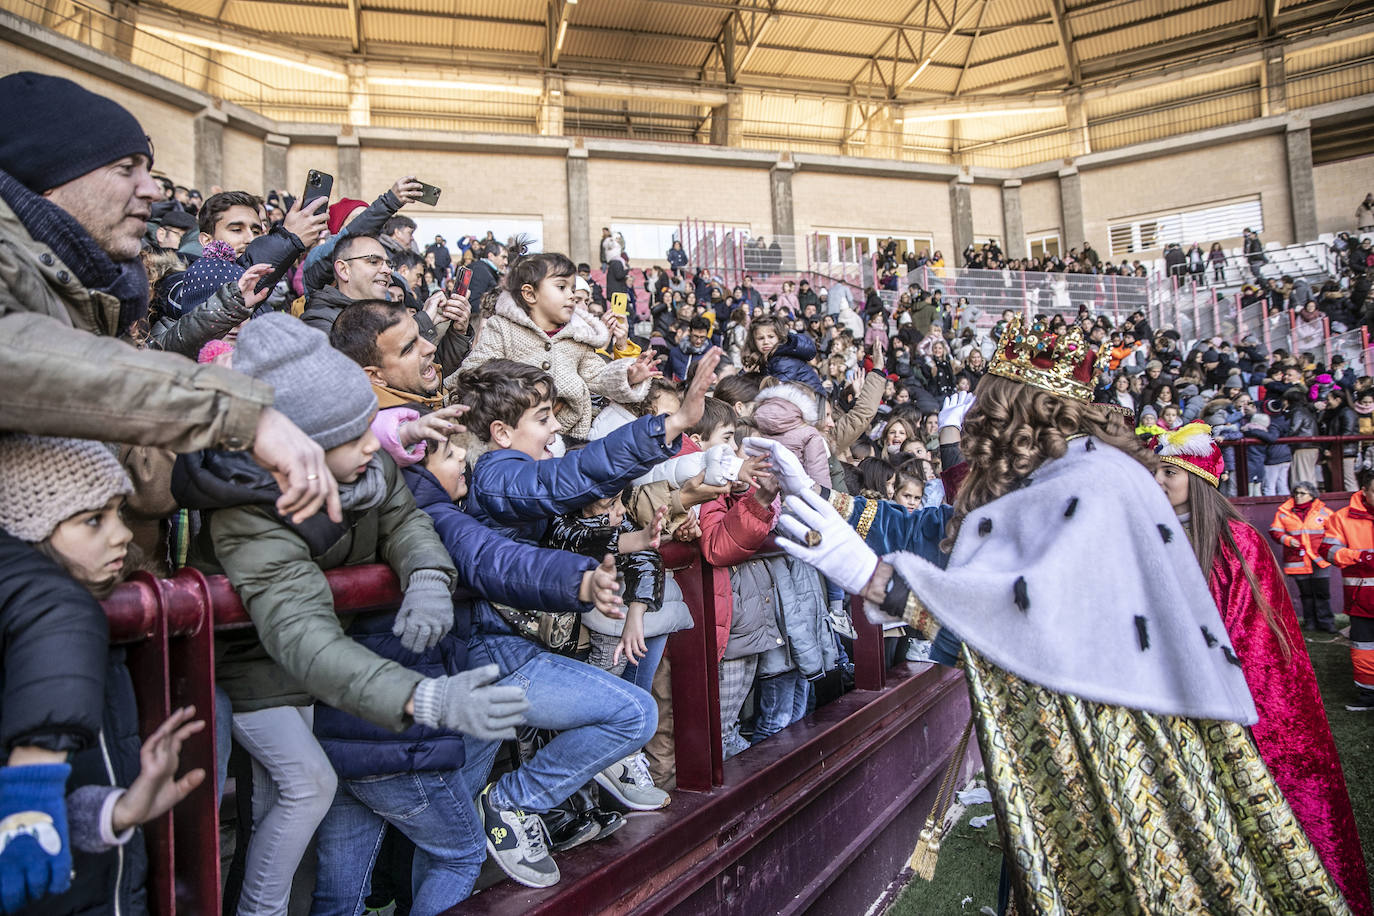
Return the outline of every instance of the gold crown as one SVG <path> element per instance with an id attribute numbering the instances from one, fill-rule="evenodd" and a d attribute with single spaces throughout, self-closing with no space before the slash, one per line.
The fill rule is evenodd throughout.
<path id="1" fill-rule="evenodd" d="M 991 373 L 1037 387 L 1052 394 L 1092 402 L 1094 366 L 1101 356 L 1090 349 L 1079 326 L 1072 325 L 1062 332 L 1053 332 L 1039 319 L 1024 329 L 1022 320 L 1018 315 L 1008 321 L 988 370 Z"/>

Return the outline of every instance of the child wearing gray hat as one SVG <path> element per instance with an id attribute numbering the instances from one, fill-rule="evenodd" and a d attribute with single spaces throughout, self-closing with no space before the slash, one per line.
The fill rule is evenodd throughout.
<path id="1" fill-rule="evenodd" d="M 496 669 L 465 670 L 466 643 L 453 628 L 452 588 L 457 573 L 450 556 L 370 428 L 378 401 L 363 369 L 329 345 L 326 335 L 283 313 L 273 313 L 249 320 L 238 334 L 234 369 L 273 386 L 276 407 L 326 451 L 326 464 L 338 483 L 344 519 L 338 524 L 319 514 L 299 524 L 278 514 L 279 481 L 243 453 L 208 451 L 179 457 L 173 473 L 173 491 L 181 505 L 203 511 L 202 533 L 192 548 L 189 562 L 207 574 L 226 574 L 255 625 L 252 632 L 227 634 L 217 641 L 216 679 L 234 701 L 233 736 L 254 758 L 254 834 L 249 843 L 238 914 L 280 916 L 286 912 L 292 878 L 313 834 L 336 799 L 337 776 L 315 733 L 337 740 L 369 741 L 378 729 L 409 735 L 409 758 L 380 760 L 381 773 L 462 768 L 462 739 L 455 732 L 511 738 L 527 707 L 521 688 L 486 686 Z M 404 594 L 399 610 L 339 619 L 324 572 L 337 567 L 385 563 L 396 573 Z M 360 850 L 329 849 L 329 854 L 362 855 Z"/>

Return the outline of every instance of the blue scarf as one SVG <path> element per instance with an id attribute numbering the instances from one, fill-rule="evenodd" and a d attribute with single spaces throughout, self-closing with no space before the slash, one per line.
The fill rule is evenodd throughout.
<path id="1" fill-rule="evenodd" d="M 69 267 L 87 290 L 113 295 L 120 303 L 119 325 L 114 336 L 124 336 L 131 326 L 146 315 L 149 299 L 148 281 L 141 259 L 116 263 L 97 244 L 81 225 L 67 212 L 20 183 L 0 168 L 0 197 L 13 211 L 33 239 L 48 246 L 62 263 Z"/>

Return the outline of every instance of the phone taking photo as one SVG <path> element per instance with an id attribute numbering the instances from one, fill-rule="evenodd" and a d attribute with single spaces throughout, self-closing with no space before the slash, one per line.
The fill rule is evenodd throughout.
<path id="1" fill-rule="evenodd" d="M 613 314 L 624 317 L 627 316 L 628 308 L 628 294 L 621 292 L 611 293 L 610 300 L 611 310 Z"/>
<path id="2" fill-rule="evenodd" d="M 453 294 L 456 296 L 466 296 L 469 288 L 471 273 L 471 269 L 465 266 L 461 266 L 455 269 L 454 278 Z"/>
<path id="3" fill-rule="evenodd" d="M 440 196 L 442 192 L 440 188 L 420 181 L 422 192 L 418 200 L 421 203 L 431 206 L 437 206 Z"/>
<path id="4" fill-rule="evenodd" d="M 307 175 L 305 190 L 301 197 L 300 208 L 302 212 L 308 211 L 312 203 L 322 197 L 327 200 L 332 194 L 333 175 L 328 174 L 311 168 Z"/>

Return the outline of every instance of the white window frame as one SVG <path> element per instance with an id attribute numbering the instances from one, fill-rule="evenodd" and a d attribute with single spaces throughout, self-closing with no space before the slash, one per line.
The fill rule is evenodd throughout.
<path id="1" fill-rule="evenodd" d="M 1053 256 L 1062 256 L 1062 243 L 1058 229 L 1052 231 L 1044 230 L 1028 235 L 1026 239 L 1026 252 L 1025 257 L 1043 259 L 1048 256 L 1046 252 L 1046 243 L 1053 241 L 1055 250 Z M 1041 255 L 1035 255 L 1033 246 L 1037 244 L 1041 245 Z"/>
<path id="2" fill-rule="evenodd" d="M 1263 209 L 1261 195 L 1256 194 L 1243 197 L 1211 202 L 1187 209 L 1176 209 L 1113 219 L 1108 224 L 1108 242 L 1112 258 L 1159 251 L 1172 242 L 1187 246 L 1195 241 L 1204 243 L 1241 236 L 1244 229 L 1248 228 L 1258 233 L 1263 231 Z"/>

